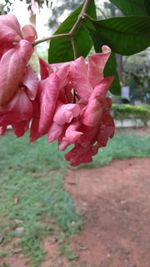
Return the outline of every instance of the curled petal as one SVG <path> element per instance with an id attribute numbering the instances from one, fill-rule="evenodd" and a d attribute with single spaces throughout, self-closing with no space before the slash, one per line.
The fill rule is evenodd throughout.
<path id="1" fill-rule="evenodd" d="M 66 130 L 64 139 L 69 141 L 67 142 L 71 143 L 70 144 L 77 141 L 83 133 L 80 131 L 78 131 L 79 126 L 80 128 L 80 124 L 77 120 L 77 122 L 75 122 L 70 125 L 69 126 Z"/>
<path id="2" fill-rule="evenodd" d="M 77 120 L 77 122 L 75 122 L 69 125 L 65 132 L 65 136 L 63 137 L 59 143 L 59 149 L 62 150 L 66 149 L 68 146 L 69 145 L 74 143 L 78 141 L 79 141 L 80 138 L 83 133 L 77 130 L 80 126 L 80 124 Z"/>
<path id="3" fill-rule="evenodd" d="M 106 97 L 107 91 L 108 91 L 113 80 L 113 77 L 107 77 L 103 79 L 100 84 L 95 87 L 89 99 L 88 104 L 84 110 L 84 111 L 82 115 L 82 122 L 84 125 L 96 127 L 96 126 L 99 122 L 101 118 L 102 113 L 105 106 L 106 106 L 108 110 L 109 103 L 109 100 L 106 101 Z"/>
<path id="4" fill-rule="evenodd" d="M 69 123 L 71 122 L 73 118 L 77 117 L 80 113 L 80 109 L 79 105 L 75 104 L 63 104 L 58 107 L 54 116 L 54 120 L 57 124 L 62 125 L 66 124 L 64 123 Z"/>
<path id="5" fill-rule="evenodd" d="M 34 100 L 37 94 L 38 82 L 38 78 L 37 74 L 33 71 L 32 67 L 28 65 L 26 69 L 25 76 L 24 76 L 22 81 L 23 85 L 27 86 L 26 87 L 26 90 L 28 95 L 31 100 Z"/>
<path id="6" fill-rule="evenodd" d="M 33 118 L 31 123 L 30 132 L 30 142 L 34 142 L 35 141 L 42 136 L 39 132 L 39 124 L 40 112 L 40 108 L 38 100 L 40 99 L 38 99 L 40 92 L 39 94 L 39 90 L 38 89 L 38 94 L 36 99 L 37 100 L 33 101 Z"/>
<path id="7" fill-rule="evenodd" d="M 0 125 L 5 126 L 9 125 L 10 124 L 19 123 L 23 121 L 27 121 L 31 119 L 32 118 L 33 110 L 32 104 L 30 100 L 28 98 L 26 94 L 23 90 L 20 90 L 6 106 L 0 110 L 1 114 L 2 114 L 0 118 Z"/>
<path id="8" fill-rule="evenodd" d="M 106 96 L 107 93 L 114 79 L 114 77 L 105 77 L 94 89 L 91 94 L 90 99 L 89 97 L 89 101 L 90 103 L 91 99 L 96 99 L 102 102 L 103 101 L 105 100 Z"/>
<path id="9" fill-rule="evenodd" d="M 8 15 L 1 15 L 0 18 L 0 39 L 2 43 L 5 42 L 6 47 L 8 43 L 12 43 L 20 40 L 22 36 L 19 23 L 17 19 L 14 15 L 10 14 L 6 14 Z M 0 45 L 1 47 L 1 43 Z"/>
<path id="10" fill-rule="evenodd" d="M 113 137 L 115 130 L 115 126 L 113 118 L 111 117 L 109 113 L 105 112 L 104 112 L 102 120 L 102 123 L 99 130 L 98 134 L 96 138 L 98 142 L 100 145 L 101 146 L 106 146 L 108 139 Z"/>
<path id="11" fill-rule="evenodd" d="M 104 76 L 103 77 L 103 72 L 108 59 L 111 53 L 111 49 L 107 46 L 102 46 L 102 53 L 96 53 L 88 57 L 88 79 L 90 83 L 93 88 L 102 80 Z"/>
<path id="12" fill-rule="evenodd" d="M 72 85 L 75 90 L 79 96 L 85 100 L 88 100 L 92 91 L 92 87 L 87 78 L 87 65 L 86 65 L 83 57 L 81 57 L 77 59 L 70 65 L 70 77 Z"/>
<path id="13" fill-rule="evenodd" d="M 0 105 L 3 105 L 7 103 L 11 99 L 18 89 L 18 87 L 20 84 L 22 80 L 23 76 L 25 72 L 26 66 L 32 54 L 33 50 L 32 46 L 28 41 L 22 40 L 21 40 L 18 46 L 7 51 L 2 57 L 0 61 Z"/>
<path id="14" fill-rule="evenodd" d="M 53 74 L 53 70 L 50 64 L 46 63 L 43 59 L 39 58 L 40 69 L 40 73 L 41 77 L 42 80 L 47 78 L 52 72 Z"/>
<path id="15" fill-rule="evenodd" d="M 50 143 L 54 141 L 55 140 L 59 139 L 62 134 L 63 134 L 64 130 L 64 126 L 58 125 L 57 123 L 53 122 L 48 133 L 48 142 Z"/>
<path id="16" fill-rule="evenodd" d="M 14 123 L 13 122 L 12 127 L 14 132 L 17 137 L 19 137 L 23 136 L 28 129 L 29 127 L 29 121 L 20 121 L 22 122 Z"/>
<path id="17" fill-rule="evenodd" d="M 39 130 L 40 133 L 43 134 L 47 133 L 52 123 L 53 118 L 56 106 L 59 93 L 59 81 L 55 73 L 53 73 L 46 79 L 41 81 L 40 86 L 42 92 L 41 95 L 41 101 L 40 105 L 41 105 L 40 113 Z"/>
<path id="18" fill-rule="evenodd" d="M 69 68 L 69 65 L 65 65 L 61 67 L 56 73 L 56 74 L 59 79 L 59 81 L 60 87 L 64 89 L 64 88 L 68 83 Z"/>
<path id="19" fill-rule="evenodd" d="M 92 99 L 88 104 L 86 109 L 85 110 L 85 111 L 82 116 L 82 123 L 85 125 L 89 126 L 96 127 L 99 122 L 103 111 L 103 107 L 102 103 L 97 100 L 98 99 Z"/>
<path id="20" fill-rule="evenodd" d="M 80 145 L 75 145 L 75 147 L 65 155 L 65 159 L 69 161 L 72 166 L 77 166 L 81 164 L 82 163 L 88 163 L 92 161 L 93 150 L 92 149 L 90 146 L 85 148 Z"/>
<path id="21" fill-rule="evenodd" d="M 35 28 L 31 25 L 25 25 L 24 27 L 23 25 L 22 32 L 23 38 L 27 40 L 32 43 L 37 39 L 37 33 Z"/>

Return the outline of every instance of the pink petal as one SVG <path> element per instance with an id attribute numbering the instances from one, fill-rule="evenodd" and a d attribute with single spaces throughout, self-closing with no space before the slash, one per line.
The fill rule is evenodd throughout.
<path id="1" fill-rule="evenodd" d="M 18 87 L 20 84 L 24 74 L 26 67 L 26 65 L 30 58 L 32 54 L 33 50 L 32 46 L 28 41 L 22 40 L 21 40 L 18 46 L 15 47 L 6 52 L 2 57 L 0 61 L 0 105 L 4 105 L 5 104 L 11 99 L 18 89 Z"/>
<path id="2" fill-rule="evenodd" d="M 94 127 L 95 126 L 98 124 L 101 118 L 104 107 L 107 106 L 109 101 L 106 101 L 105 98 L 113 79 L 112 77 L 105 77 L 100 83 L 100 84 L 95 87 L 89 99 L 88 104 L 84 110 L 83 114 L 82 115 L 82 123 L 85 125 Z"/>
<path id="3" fill-rule="evenodd" d="M 33 118 L 31 125 L 30 132 L 30 142 L 34 142 L 35 141 L 42 136 L 39 132 L 39 119 L 37 118 Z"/>
<path id="4" fill-rule="evenodd" d="M 103 110 L 103 106 L 102 103 L 101 103 L 96 99 L 92 99 L 88 104 L 86 109 L 85 110 L 85 111 L 82 116 L 82 123 L 85 125 L 93 127 L 97 127 L 96 126 L 99 122 L 100 121 Z"/>
<path id="5" fill-rule="evenodd" d="M 37 93 L 38 83 L 38 78 L 37 74 L 33 71 L 32 67 L 28 65 L 26 69 L 25 75 L 22 81 L 22 83 L 26 86 L 26 90 L 30 99 L 33 100 L 35 99 Z"/>
<path id="6" fill-rule="evenodd" d="M 64 127 L 60 125 L 56 124 L 58 123 L 53 122 L 48 133 L 48 142 L 51 143 L 55 140 L 57 140 L 62 135 L 64 131 Z"/>
<path id="7" fill-rule="evenodd" d="M 51 143 L 59 138 L 60 138 L 61 134 L 62 135 L 64 131 L 64 127 L 60 125 L 56 124 L 58 123 L 53 122 L 48 133 L 48 142 Z"/>
<path id="8" fill-rule="evenodd" d="M 99 125 L 95 126 L 96 127 L 91 127 L 83 125 L 82 126 L 79 130 L 83 133 L 83 134 L 78 142 L 78 143 L 84 147 L 87 147 L 91 145 L 91 144 L 95 142 L 95 138 L 99 130 Z"/>
<path id="9" fill-rule="evenodd" d="M 69 125 L 69 126 L 66 130 L 64 139 L 68 141 L 70 144 L 75 142 L 79 140 L 78 139 L 84 134 L 80 131 L 78 131 L 78 129 L 80 126 L 80 122 L 78 121 L 76 122 L 75 122 Z"/>
<path id="10" fill-rule="evenodd" d="M 106 146 L 108 139 L 113 137 L 115 129 L 115 125 L 113 120 L 111 116 L 107 113 L 106 112 L 103 114 L 102 123 L 99 130 L 98 134 L 96 138 L 98 142 L 100 145 L 101 146 Z"/>
<path id="11" fill-rule="evenodd" d="M 0 125 L 2 125 L 6 126 L 10 124 L 17 123 L 24 121 L 29 120 L 32 118 L 33 110 L 32 104 L 30 100 L 28 98 L 26 94 L 23 90 L 20 90 L 13 98 L 4 108 L 0 110 L 3 114 L 0 118 Z"/>
<path id="12" fill-rule="evenodd" d="M 103 75 L 104 69 L 107 61 L 111 53 L 111 49 L 110 48 L 106 46 L 102 46 L 102 53 L 97 53 L 92 55 L 88 57 L 88 79 L 90 83 L 93 88 L 102 80 L 104 76 Z"/>
<path id="13" fill-rule="evenodd" d="M 61 67 L 56 73 L 56 74 L 59 79 L 61 89 L 62 88 L 63 88 L 67 85 L 69 81 L 69 76 L 68 78 L 69 72 L 69 65 L 65 65 Z"/>
<path id="14" fill-rule="evenodd" d="M 71 122 L 73 118 L 77 117 L 80 113 L 80 109 L 79 105 L 75 104 L 62 104 L 61 106 L 60 104 L 56 111 L 54 116 L 54 120 L 57 124 L 62 125 L 66 124 L 64 123 L 69 123 Z"/>
<path id="15" fill-rule="evenodd" d="M 114 79 L 114 77 L 105 77 L 94 89 L 92 92 L 91 96 L 90 97 L 89 101 L 90 103 L 91 99 L 95 99 L 95 98 L 100 101 L 104 101 L 106 97 L 106 95 Z"/>
<path id="16" fill-rule="evenodd" d="M 40 112 L 40 104 L 41 92 L 42 94 L 41 89 L 39 85 L 38 88 L 36 99 L 33 102 L 33 118 L 31 123 L 30 132 L 30 142 L 34 142 L 35 141 L 43 135 L 39 132 L 39 128 Z"/>
<path id="17" fill-rule="evenodd" d="M 79 96 L 85 100 L 89 100 L 88 99 L 92 91 L 92 87 L 88 80 L 87 73 L 87 65 L 86 65 L 83 57 L 81 57 L 72 62 L 72 64 L 70 66 L 70 79 L 73 87 Z"/>
<path id="18" fill-rule="evenodd" d="M 31 25 L 27 25 L 23 26 L 22 30 L 23 38 L 27 40 L 32 43 L 37 39 L 37 33 L 35 28 Z"/>
<path id="19" fill-rule="evenodd" d="M 43 134 L 47 133 L 51 125 L 53 118 L 56 106 L 59 93 L 59 81 L 55 73 L 53 73 L 46 79 L 41 81 L 40 86 L 42 91 L 41 98 L 40 120 L 39 123 L 39 132 Z"/>
<path id="20" fill-rule="evenodd" d="M 6 14 L 8 15 L 1 15 L 0 18 L 0 38 L 1 42 L 5 42 L 6 47 L 7 45 L 7 43 L 12 43 L 21 39 L 22 33 L 21 35 L 20 25 L 17 20 L 17 19 L 14 15 L 10 14 Z"/>
<path id="21" fill-rule="evenodd" d="M 78 121 L 76 122 L 75 122 L 71 124 L 68 127 L 65 132 L 65 136 L 61 139 L 61 142 L 59 142 L 59 150 L 63 150 L 67 148 L 68 146 L 69 145 L 77 142 L 83 134 L 82 132 L 76 130 L 79 128 L 80 124 Z"/>
<path id="22" fill-rule="evenodd" d="M 19 137 L 23 136 L 28 129 L 29 127 L 29 121 L 23 121 L 16 123 L 12 124 L 12 127 L 14 132 L 17 137 Z"/>
<path id="23" fill-rule="evenodd" d="M 50 64 L 46 63 L 43 59 L 39 58 L 40 70 L 41 78 L 42 80 L 47 78 L 52 72 L 53 74 L 53 70 Z"/>
<path id="24" fill-rule="evenodd" d="M 82 163 L 88 163 L 92 161 L 92 158 L 93 152 L 91 148 L 92 147 L 87 147 L 85 148 L 79 145 L 76 145 L 74 148 L 65 155 L 65 159 L 70 161 L 70 164 L 73 166 L 77 166 L 81 164 Z"/>

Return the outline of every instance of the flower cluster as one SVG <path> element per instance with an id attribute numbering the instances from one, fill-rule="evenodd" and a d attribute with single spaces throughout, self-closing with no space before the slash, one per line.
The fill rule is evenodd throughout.
<path id="1" fill-rule="evenodd" d="M 31 67 L 28 63 L 32 55 L 33 51 L 32 42 L 37 38 L 36 32 L 33 26 L 29 25 L 25 25 L 22 29 L 14 15 L 4 15 L 0 17 L 0 132 L 2 135 L 5 131 L 8 125 L 11 125 L 17 137 L 22 136 L 29 127 L 29 123 L 32 118 L 33 114 L 33 102 L 37 94 L 38 82 L 37 74 L 33 71 Z"/>
<path id="2" fill-rule="evenodd" d="M 0 17 L 0 25 L 3 23 L 7 29 L 0 30 L 0 40 L 3 39 L 3 45 L 0 49 L 1 56 L 0 61 L 0 134 L 3 134 L 8 125 L 12 125 L 13 130 L 18 137 L 23 135 L 28 128 L 30 123 L 30 141 L 32 142 L 46 134 L 48 135 L 48 142 L 50 143 L 57 140 L 59 145 L 59 150 L 65 150 L 69 145 L 74 145 L 71 149 L 65 156 L 72 166 L 76 166 L 82 163 L 86 163 L 92 161 L 92 157 L 97 153 L 100 147 L 106 146 L 108 139 L 112 137 L 114 133 L 114 123 L 110 114 L 111 100 L 107 97 L 107 93 L 113 80 L 113 77 L 104 77 L 103 73 L 105 65 L 111 53 L 110 49 L 106 46 L 102 46 L 102 53 L 97 53 L 88 57 L 87 64 L 82 56 L 73 61 L 64 63 L 49 65 L 41 59 L 39 60 L 41 77 L 40 82 L 28 62 L 33 52 L 32 43 L 36 37 L 36 33 L 32 26 L 26 25 L 21 29 L 15 17 L 10 15 Z"/>

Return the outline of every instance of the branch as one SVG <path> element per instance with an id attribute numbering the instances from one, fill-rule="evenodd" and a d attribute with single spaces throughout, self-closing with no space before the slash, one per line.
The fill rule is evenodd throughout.
<path id="1" fill-rule="evenodd" d="M 72 46 L 74 54 L 74 57 L 76 54 L 76 58 L 77 57 L 75 45 L 73 37 L 73 35 L 80 23 L 85 17 L 86 12 L 91 0 L 85 0 L 81 11 L 76 21 L 69 32 L 68 33 L 56 34 L 55 36 L 55 34 L 49 37 L 41 39 L 42 40 L 38 40 L 33 43 L 33 47 L 43 42 L 51 40 L 56 38 L 60 38 L 69 37 L 71 41 Z"/>
<path id="2" fill-rule="evenodd" d="M 33 43 L 33 47 L 43 42 L 58 38 L 62 37 L 66 37 L 71 35 L 68 33 L 63 33 L 61 34 L 55 34 L 49 37 L 41 39 L 42 40 L 38 40 Z"/>

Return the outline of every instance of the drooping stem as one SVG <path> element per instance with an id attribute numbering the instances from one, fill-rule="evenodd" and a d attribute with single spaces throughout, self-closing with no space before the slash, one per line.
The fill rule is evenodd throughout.
<path id="1" fill-rule="evenodd" d="M 68 33 L 56 34 L 53 35 L 49 37 L 41 39 L 42 40 L 38 40 L 33 43 L 33 47 L 43 42 L 51 40 L 56 38 L 60 38 L 69 37 L 71 41 L 73 50 L 73 54 L 76 51 L 75 46 L 74 39 L 73 41 L 73 36 L 80 23 L 83 19 L 84 18 L 91 0 L 85 0 L 81 11 L 76 21 L 69 32 Z"/>
<path id="2" fill-rule="evenodd" d="M 74 38 L 74 36 L 71 36 L 70 39 L 72 47 L 74 58 L 75 60 L 77 57 L 77 52 L 75 43 Z"/>
<path id="3" fill-rule="evenodd" d="M 55 34 L 49 37 L 41 39 L 42 40 L 38 40 L 33 43 L 33 47 L 43 42 L 58 38 L 62 37 L 66 37 L 71 35 L 68 33 L 63 33 L 61 34 Z"/>

